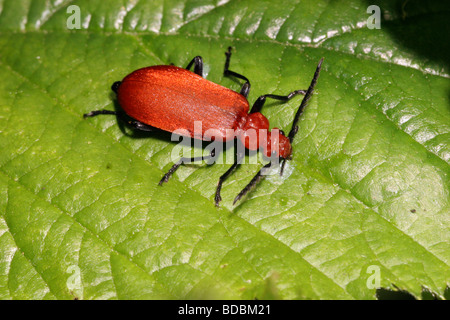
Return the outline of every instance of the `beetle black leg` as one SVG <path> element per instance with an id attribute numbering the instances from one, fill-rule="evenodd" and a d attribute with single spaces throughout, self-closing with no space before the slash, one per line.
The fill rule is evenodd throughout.
<path id="1" fill-rule="evenodd" d="M 146 132 L 154 131 L 155 129 L 155 128 L 151 126 L 133 119 L 134 120 L 127 121 L 128 124 L 135 129 L 142 131 L 148 131 Z"/>
<path id="2" fill-rule="evenodd" d="M 116 83 L 115 81 L 111 87 L 112 90 L 116 93 L 117 93 L 119 88 L 121 84 L 121 81 L 116 81 Z"/>
<path id="3" fill-rule="evenodd" d="M 172 174 L 179 168 L 181 164 L 185 163 L 189 163 L 199 161 L 207 160 L 211 158 L 215 157 L 215 150 L 213 149 L 210 154 L 211 155 L 206 156 L 202 156 L 187 158 L 183 157 L 178 160 L 169 170 L 162 178 L 159 183 L 160 186 L 164 183 L 168 181 Z"/>
<path id="4" fill-rule="evenodd" d="M 84 118 L 97 116 L 98 115 L 104 114 L 113 115 L 117 115 L 117 112 L 115 111 L 108 110 L 102 109 L 104 110 L 95 110 L 90 112 L 83 115 Z"/>
<path id="5" fill-rule="evenodd" d="M 90 112 L 83 115 L 84 118 L 91 117 L 104 114 L 113 115 L 120 115 L 115 111 L 113 111 L 104 109 L 102 110 L 95 110 Z M 117 93 L 119 86 L 120 88 L 121 82 L 122 81 L 117 81 L 112 84 L 111 89 L 116 93 Z"/>
<path id="6" fill-rule="evenodd" d="M 251 110 L 250 113 L 260 112 L 260 111 L 266 100 L 266 98 L 269 98 L 286 102 L 288 101 L 295 96 L 300 94 L 304 95 L 306 92 L 306 90 L 297 90 L 292 92 L 285 96 L 276 95 L 270 94 L 263 95 L 258 98 L 253 105 Z"/>
<path id="7" fill-rule="evenodd" d="M 228 49 L 226 53 L 225 51 L 226 59 L 224 69 L 224 75 L 227 76 L 232 76 L 236 77 L 245 81 L 245 82 L 240 91 L 240 94 L 247 98 L 250 90 L 250 83 L 247 77 L 244 76 L 233 71 L 229 70 L 230 59 L 232 54 L 231 51 L 232 47 L 228 47 Z"/>
<path id="8" fill-rule="evenodd" d="M 115 115 L 123 122 L 128 124 L 135 129 L 143 131 L 154 131 L 154 127 L 148 125 L 136 120 L 132 119 L 128 117 L 128 118 L 122 113 L 121 113 L 114 111 L 108 110 L 102 109 L 104 110 L 95 110 L 90 112 L 83 115 L 84 118 L 107 114 L 108 115 Z"/>
<path id="9" fill-rule="evenodd" d="M 195 56 L 187 66 L 186 69 L 189 71 L 193 64 L 194 64 L 194 73 L 195 73 L 200 76 L 203 77 L 203 61 L 201 56 Z"/>
<path id="10" fill-rule="evenodd" d="M 272 165 L 272 163 L 270 162 L 267 164 L 262 168 L 260 170 L 252 179 L 246 186 L 235 198 L 233 202 L 233 205 L 249 192 L 253 187 L 257 185 L 260 180 L 264 177 L 262 174 L 266 169 Z"/>
<path id="11" fill-rule="evenodd" d="M 219 207 L 219 203 L 222 199 L 220 194 L 223 182 L 224 182 L 238 166 L 240 163 L 239 159 L 242 159 L 243 155 L 243 154 L 238 152 L 237 146 L 235 144 L 235 151 L 236 149 L 234 162 L 233 164 L 224 174 L 220 176 L 218 184 L 216 190 L 215 199 L 215 203 L 216 207 Z"/>

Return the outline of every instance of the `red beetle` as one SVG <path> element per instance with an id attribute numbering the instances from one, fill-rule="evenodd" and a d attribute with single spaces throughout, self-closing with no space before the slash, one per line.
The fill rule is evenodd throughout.
<path id="1" fill-rule="evenodd" d="M 248 149 L 253 150 L 262 149 L 267 157 L 274 157 L 283 161 L 280 173 L 282 175 L 285 160 L 291 158 L 292 149 L 291 142 L 298 129 L 297 122 L 312 93 L 318 78 L 323 59 L 319 62 L 308 90 L 296 90 L 285 96 L 268 94 L 260 96 L 253 105 L 249 114 L 249 103 L 247 99 L 250 88 L 250 82 L 245 76 L 229 70 L 231 47 L 228 47 L 223 75 L 236 77 L 245 81 L 239 93 L 207 80 L 202 77 L 203 71 L 203 62 L 200 56 L 195 57 L 185 69 L 171 65 L 165 65 L 153 66 L 139 69 L 126 76 L 122 81 L 115 82 L 112 86 L 112 90 L 117 93 L 118 102 L 125 113 L 107 110 L 98 110 L 85 114 L 84 117 L 90 117 L 102 114 L 114 114 L 138 130 L 152 131 L 156 128 L 169 132 L 184 129 L 190 137 L 198 139 L 227 141 L 237 139 Z M 299 94 L 305 94 L 303 100 L 295 116 L 291 130 L 288 136 L 276 128 L 270 133 L 269 128 L 269 121 L 260 111 L 267 98 L 287 101 Z M 215 154 L 214 149 L 209 156 L 182 158 L 164 175 L 159 184 L 166 182 L 172 174 L 182 163 L 186 163 L 214 158 Z M 220 193 L 223 182 L 240 163 L 237 154 L 234 163 L 219 179 L 215 196 L 215 203 L 217 207 L 221 199 Z M 263 177 L 263 170 L 271 165 L 270 161 L 235 198 L 234 204 L 251 189 Z M 194 131 L 194 121 L 201 121 L 202 127 L 202 133 Z M 250 133 L 256 133 L 256 144 L 250 140 Z M 194 64 L 194 72 L 188 71 Z M 207 133 L 214 131 L 213 137 Z M 272 137 L 273 132 L 278 136 Z"/>

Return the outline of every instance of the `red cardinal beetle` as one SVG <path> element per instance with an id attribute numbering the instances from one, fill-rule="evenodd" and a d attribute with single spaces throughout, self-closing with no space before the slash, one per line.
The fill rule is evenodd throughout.
<path id="1" fill-rule="evenodd" d="M 298 130 L 297 122 L 313 92 L 319 75 L 323 59 L 320 60 L 308 90 L 296 90 L 285 96 L 266 94 L 259 97 L 250 110 L 247 98 L 250 90 L 250 81 L 244 76 L 229 69 L 232 48 L 228 47 L 224 70 L 224 76 L 233 76 L 245 81 L 239 93 L 207 80 L 203 76 L 203 59 L 199 56 L 195 56 L 185 69 L 171 65 L 164 65 L 152 66 L 136 70 L 120 81 L 115 82 L 112 86 L 112 90 L 116 92 L 118 101 L 121 108 L 125 113 L 108 110 L 97 110 L 84 114 L 84 118 L 104 114 L 114 114 L 137 130 L 152 131 L 156 129 L 172 132 L 178 129 L 186 129 L 190 137 L 199 139 L 228 141 L 236 138 L 241 141 L 245 148 L 253 150 L 262 149 L 267 157 L 274 156 L 282 160 L 281 175 L 286 160 L 291 158 L 292 149 L 291 144 L 294 137 Z M 272 140 L 268 119 L 260 111 L 267 98 L 286 101 L 299 94 L 305 95 L 295 115 L 291 130 L 287 136 L 280 130 L 273 130 L 278 136 Z M 209 156 L 182 158 L 176 162 L 160 181 L 160 185 L 167 181 L 172 174 L 182 163 L 186 163 L 213 158 L 215 154 L 214 149 Z M 234 164 L 219 178 L 215 196 L 215 203 L 217 207 L 221 199 L 220 193 L 223 182 L 234 170 L 240 164 L 236 155 Z M 269 163 L 263 167 L 240 193 L 235 197 L 234 204 L 253 188 L 263 176 L 263 170 L 272 164 Z M 250 143 L 247 134 L 250 129 L 254 129 L 257 135 L 257 143 Z M 202 125 L 201 135 L 195 134 L 194 121 L 201 121 Z M 214 137 L 207 136 L 208 129 L 214 129 Z M 264 137 L 258 133 L 265 129 Z M 194 72 L 189 71 L 194 64 Z"/>

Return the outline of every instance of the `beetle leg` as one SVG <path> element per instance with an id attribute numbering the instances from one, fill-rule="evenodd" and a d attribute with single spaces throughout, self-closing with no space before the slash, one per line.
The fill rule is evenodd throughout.
<path id="1" fill-rule="evenodd" d="M 200 76 L 203 77 L 203 61 L 201 56 L 195 56 L 187 66 L 186 69 L 189 71 L 193 64 L 194 64 L 194 73 L 195 73 Z"/>
<path id="2" fill-rule="evenodd" d="M 233 71 L 229 70 L 229 67 L 231 55 L 231 51 L 232 47 L 228 47 L 228 51 L 226 53 L 225 51 L 226 59 L 224 69 L 224 75 L 227 76 L 233 76 L 240 79 L 244 80 L 245 82 L 240 91 L 240 94 L 247 98 L 250 90 L 250 82 L 247 77 L 244 76 Z"/>
<path id="3" fill-rule="evenodd" d="M 231 167 L 221 176 L 220 176 L 218 184 L 216 190 L 215 198 L 215 203 L 216 207 L 219 207 L 219 203 L 222 199 L 220 194 L 222 186 L 223 183 L 226 179 L 236 168 L 239 164 L 236 160 Z"/>
<path id="4" fill-rule="evenodd" d="M 262 173 L 269 167 L 273 164 L 270 162 L 263 167 L 260 170 L 252 179 L 246 186 L 235 198 L 233 202 L 233 205 L 249 192 L 252 188 L 256 186 L 256 185 L 264 176 Z"/>
<path id="5" fill-rule="evenodd" d="M 84 118 L 96 116 L 102 114 L 118 115 L 117 114 L 117 112 L 109 110 L 103 109 L 101 110 L 95 110 L 88 113 L 84 114 L 83 115 Z"/>
<path id="6" fill-rule="evenodd" d="M 109 115 L 116 115 L 123 122 L 129 124 L 132 128 L 137 129 L 143 131 L 154 131 L 155 128 L 151 126 L 141 122 L 133 119 L 129 120 L 129 117 L 128 119 L 121 113 L 119 113 L 115 111 L 108 110 L 102 109 L 104 110 L 95 110 L 90 112 L 83 115 L 84 118 L 97 116 L 98 115 L 108 114 Z"/>
<path id="7" fill-rule="evenodd" d="M 168 181 L 171 176 L 178 168 L 181 164 L 185 163 L 189 163 L 199 161 L 207 160 L 211 158 L 215 157 L 215 150 L 213 149 L 210 154 L 211 155 L 206 156 L 202 156 L 187 158 L 183 157 L 178 160 L 169 170 L 162 178 L 159 183 L 160 186 L 164 183 Z"/>
<path id="8" fill-rule="evenodd" d="M 223 182 L 226 180 L 237 167 L 240 163 L 239 159 L 242 159 L 243 155 L 237 151 L 238 150 L 237 146 L 234 147 L 236 148 L 235 159 L 233 165 L 222 175 L 220 176 L 218 184 L 216 190 L 215 199 L 215 203 L 216 207 L 219 207 L 219 203 L 222 199 L 220 194 Z"/>
<path id="9" fill-rule="evenodd" d="M 91 117 L 103 114 L 113 115 L 117 115 L 119 114 L 115 111 L 108 110 L 104 109 L 100 110 L 95 110 L 90 112 L 83 115 L 84 118 Z M 116 94 L 121 83 L 121 81 L 115 81 L 111 87 L 111 88 Z"/>
<path id="10" fill-rule="evenodd" d="M 151 126 L 136 120 L 131 120 L 127 122 L 129 125 L 135 129 L 143 131 L 154 131 L 155 129 L 155 128 Z"/>
<path id="11" fill-rule="evenodd" d="M 285 96 L 276 95 L 270 94 L 263 95 L 258 98 L 253 105 L 251 110 L 250 113 L 260 112 L 260 111 L 264 104 L 266 100 L 266 98 L 269 98 L 286 102 L 288 101 L 295 96 L 300 94 L 304 95 L 306 94 L 306 90 L 297 90 L 292 92 Z"/>
<path id="12" fill-rule="evenodd" d="M 112 91 L 115 91 L 113 92 L 117 93 L 119 88 L 121 84 L 121 81 L 116 81 L 116 83 L 115 81 L 111 87 Z"/>

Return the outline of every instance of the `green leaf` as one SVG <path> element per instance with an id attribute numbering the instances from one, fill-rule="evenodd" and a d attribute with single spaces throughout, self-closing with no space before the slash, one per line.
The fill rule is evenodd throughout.
<path id="1" fill-rule="evenodd" d="M 442 299 L 450 282 L 449 177 L 450 147 L 449 68 L 450 32 L 447 20 L 450 6 L 444 1 L 296 1 L 77 1 L 29 1 L 5 0 L 0 2 L 0 211 L 0 299 L 204 299 L 221 298 L 248 299 L 376 299 L 376 288 L 404 291 L 419 299 L 423 291 Z M 240 82 L 222 76 L 226 48 L 233 45 L 232 70 L 246 75 L 252 84 L 249 102 L 266 93 L 286 94 L 295 89 L 307 89 L 319 59 L 325 58 L 316 90 L 299 123 L 299 132 L 293 143 L 293 160 L 288 162 L 285 176 L 268 176 L 235 207 L 231 202 L 262 165 L 241 165 L 223 186 L 221 209 L 214 207 L 213 199 L 218 179 L 231 165 L 227 164 L 182 166 L 162 188 L 157 183 L 171 165 L 171 152 L 176 145 L 167 134 L 133 133 L 108 115 L 83 120 L 83 113 L 102 108 L 113 110 L 117 105 L 109 86 L 137 68 L 158 64 L 186 65 L 195 55 L 202 55 L 207 79 L 239 91 Z M 288 130 L 301 99 L 297 97 L 286 103 L 268 102 L 262 110 L 273 126 Z M 369 29 L 367 7 L 373 3 L 381 9 L 381 29 Z M 80 8 L 80 29 L 68 30 L 69 4 Z"/>

